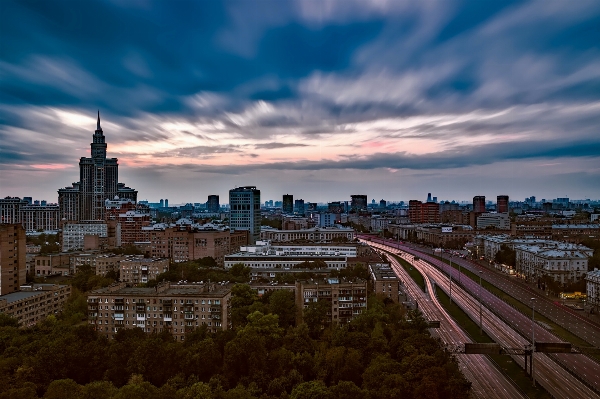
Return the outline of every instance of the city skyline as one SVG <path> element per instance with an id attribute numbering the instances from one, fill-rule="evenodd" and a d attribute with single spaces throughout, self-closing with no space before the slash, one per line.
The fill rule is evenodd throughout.
<path id="1" fill-rule="evenodd" d="M 120 159 L 119 178 L 138 190 L 140 199 L 169 198 L 171 204 L 202 201 L 214 194 L 224 200 L 232 187 L 257 186 L 263 198 L 279 200 L 287 193 L 308 202 L 349 201 L 352 194 L 367 194 L 369 200 L 424 200 L 429 192 L 441 199 L 469 201 L 477 194 L 494 200 L 498 194 L 514 200 L 568 197 L 575 199 L 600 199 L 600 136 L 598 132 L 600 109 L 600 54 L 593 48 L 600 39 L 600 5 L 596 2 L 512 2 L 492 3 L 360 1 L 300 2 L 177 2 L 176 7 L 166 2 L 5 2 L 0 7 L 0 35 L 9 39 L 1 46 L 0 116 L 0 196 L 28 196 L 57 203 L 56 190 L 78 180 L 78 159 L 89 155 L 89 140 L 100 108 L 108 156 Z"/>

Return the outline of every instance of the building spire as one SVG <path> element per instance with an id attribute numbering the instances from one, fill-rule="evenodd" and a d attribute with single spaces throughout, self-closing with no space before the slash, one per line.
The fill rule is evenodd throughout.
<path id="1" fill-rule="evenodd" d="M 97 130 L 101 130 L 100 123 L 100 118 L 99 109 L 98 112 L 97 126 Z"/>

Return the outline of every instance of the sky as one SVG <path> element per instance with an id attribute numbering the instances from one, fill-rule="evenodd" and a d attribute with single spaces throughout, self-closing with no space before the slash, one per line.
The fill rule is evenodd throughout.
<path id="1" fill-rule="evenodd" d="M 114 0 L 108 1 L 0 1 L 0 194 L 57 202 L 57 190 L 79 180 L 78 158 L 88 156 L 99 109 L 109 157 L 119 158 L 119 180 L 139 191 L 138 199 L 154 202 L 167 197 L 171 203 L 205 202 L 209 194 L 220 194 L 222 203 L 228 202 L 228 189 L 252 184 L 260 188 L 263 200 L 279 200 L 287 193 L 310 202 L 349 200 L 351 194 L 367 194 L 370 200 L 425 200 L 429 192 L 441 199 L 470 200 L 475 194 L 494 199 L 503 193 L 518 201 L 535 194 L 536 198 L 600 198 L 600 2 L 594 0 L 488 1 L 317 0 L 177 1 Z"/>

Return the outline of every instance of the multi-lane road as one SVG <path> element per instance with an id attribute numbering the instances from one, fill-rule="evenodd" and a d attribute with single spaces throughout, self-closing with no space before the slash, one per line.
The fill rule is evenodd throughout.
<path id="1" fill-rule="evenodd" d="M 531 304 L 530 298 L 536 298 L 536 311 L 585 341 L 589 344 L 595 347 L 600 347 L 600 325 L 593 322 L 582 313 L 569 309 L 564 306 L 558 301 L 553 300 L 528 286 L 526 283 L 519 281 L 516 277 L 496 272 L 469 260 L 456 257 L 452 257 L 452 262 L 461 265 L 461 267 L 476 274 L 482 270 L 482 279 L 488 282 L 519 301 L 526 304 Z M 431 253 L 426 249 L 408 244 L 391 243 L 395 248 L 411 251 L 417 251 L 421 253 Z"/>
<path id="2" fill-rule="evenodd" d="M 532 324 L 531 319 L 511 307 L 485 289 L 480 289 L 479 284 L 463 275 L 461 279 L 461 286 L 453 285 L 453 296 L 455 300 L 474 320 L 478 321 L 478 300 L 480 296 L 484 309 L 482 315 L 484 328 L 488 334 L 504 347 L 513 348 L 522 348 L 531 342 Z M 535 353 L 536 379 L 555 397 L 577 398 L 600 397 L 593 390 L 600 391 L 600 382 L 597 377 L 600 370 L 599 364 L 586 356 L 578 354 L 560 354 L 548 355 L 540 353 Z M 449 291 L 449 284 L 448 273 L 452 273 L 455 283 L 458 278 L 458 272 L 436 258 L 427 255 L 410 248 L 382 240 L 379 244 L 370 243 L 375 246 L 396 252 L 401 249 L 400 255 L 411 261 L 428 279 L 433 279 L 440 288 Z M 537 324 L 534 325 L 537 342 L 560 342 L 558 338 Z M 415 262 L 413 259 L 416 254 L 422 260 Z M 523 364 L 523 357 L 515 359 Z"/>
<path id="3" fill-rule="evenodd" d="M 465 376 L 472 384 L 472 392 L 474 396 L 482 399 L 493 398 L 501 399 L 508 398 L 521 398 L 525 397 L 514 384 L 503 375 L 492 363 L 489 358 L 483 355 L 456 355 L 459 367 Z M 394 260 L 391 265 L 397 274 L 404 283 L 404 287 L 408 295 L 419 304 L 419 308 L 427 320 L 440 320 L 440 328 L 432 333 L 438 337 L 447 345 L 457 345 L 472 342 L 461 328 L 445 311 L 434 296 L 430 296 L 422 291 L 401 266 Z M 429 278 L 425 277 L 425 281 L 429 288 L 427 292 L 433 292 L 432 284 Z"/>

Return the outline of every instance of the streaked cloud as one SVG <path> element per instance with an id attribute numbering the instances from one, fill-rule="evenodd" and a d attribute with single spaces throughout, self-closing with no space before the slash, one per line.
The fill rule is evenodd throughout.
<path id="1" fill-rule="evenodd" d="M 224 189 L 266 178 L 265 196 L 277 198 L 282 191 L 302 193 L 314 189 L 313 181 L 323 182 L 319 193 L 330 200 L 347 198 L 351 191 L 374 190 L 373 196 L 406 200 L 441 184 L 449 197 L 468 198 L 475 193 L 462 191 L 460 174 L 482 173 L 478 181 L 500 178 L 493 171 L 494 165 L 510 170 L 518 164 L 521 172 L 510 181 L 513 196 L 531 195 L 531 178 L 547 179 L 547 190 L 599 197 L 600 193 L 582 178 L 560 179 L 562 188 L 543 170 L 568 166 L 569 173 L 596 177 L 595 160 L 600 165 L 600 51 L 600 5 L 594 1 L 562 2 L 530 1 L 500 2 L 324 1 L 196 2 L 159 3 L 98 1 L 80 2 L 4 1 L 0 15 L 0 36 L 10 38 L 0 49 L 0 190 L 2 195 L 37 195 L 52 201 L 56 189 L 77 179 L 77 158 L 87 155 L 99 108 L 110 155 L 120 158 L 122 181 L 140 189 L 140 198 L 165 198 L 160 187 L 169 187 L 174 201 L 191 201 L 186 195 L 226 194 Z M 170 184 L 146 185 L 143 179 L 153 171 Z M 204 179 L 201 192 L 186 192 L 190 179 Z M 446 179 L 457 179 L 453 186 L 440 183 Z M 378 176 L 387 176 L 389 185 Z"/>

